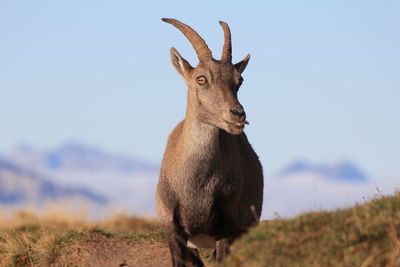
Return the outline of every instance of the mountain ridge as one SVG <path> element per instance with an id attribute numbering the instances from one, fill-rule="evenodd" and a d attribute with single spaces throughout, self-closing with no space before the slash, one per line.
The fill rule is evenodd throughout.
<path id="1" fill-rule="evenodd" d="M 30 204 L 41 204 L 47 201 L 59 201 L 64 199 L 68 199 L 76 197 L 92 202 L 103 205 L 108 202 L 107 198 L 86 188 L 82 187 L 63 186 L 51 181 L 51 178 L 45 177 L 23 167 L 21 167 L 7 159 L 0 158 L 0 203 L 9 205 Z"/>
<path id="2" fill-rule="evenodd" d="M 26 145 L 20 145 L 12 150 L 7 157 L 22 165 L 37 169 L 48 171 L 60 171 L 60 170 L 100 172 L 111 171 L 123 173 L 130 172 L 141 172 L 152 171 L 159 168 L 155 165 L 143 160 L 133 158 L 122 154 L 114 153 L 108 153 L 101 149 L 96 147 L 75 142 L 68 142 L 56 148 L 49 150 L 39 150 Z"/>
<path id="3" fill-rule="evenodd" d="M 365 182 L 369 181 L 368 175 L 352 162 L 348 160 L 344 160 L 329 164 L 324 164 L 310 163 L 304 160 L 295 160 L 284 168 L 278 173 L 277 177 L 281 178 L 292 177 L 297 175 L 308 174 L 312 174 L 321 177 L 321 178 L 339 181 L 358 182 Z"/>

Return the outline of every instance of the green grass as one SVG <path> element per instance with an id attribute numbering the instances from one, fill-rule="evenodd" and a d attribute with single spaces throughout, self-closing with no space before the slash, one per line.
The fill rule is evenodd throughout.
<path id="1" fill-rule="evenodd" d="M 262 222 L 234 244 L 231 254 L 222 266 L 346 266 L 400 266 L 400 192 L 394 196 L 384 197 L 373 200 L 362 205 L 357 205 L 351 208 L 328 212 L 316 212 L 301 215 L 292 219 L 278 219 Z"/>
<path id="2" fill-rule="evenodd" d="M 165 234 L 161 229 L 159 230 L 155 230 L 143 232 L 132 231 L 125 233 L 120 233 L 120 236 L 125 239 L 127 239 L 131 241 L 136 241 L 140 239 L 144 239 L 149 240 L 155 242 L 164 242 L 165 240 Z"/>

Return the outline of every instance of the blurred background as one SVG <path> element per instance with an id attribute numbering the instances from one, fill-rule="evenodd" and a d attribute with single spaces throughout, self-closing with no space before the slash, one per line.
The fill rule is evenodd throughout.
<path id="1" fill-rule="evenodd" d="M 154 197 L 159 168 L 168 135 L 176 124 L 184 118 L 187 87 L 169 62 L 169 49 L 172 45 L 194 66 L 198 64 L 195 52 L 181 32 L 160 20 L 163 16 L 176 18 L 192 26 L 207 42 L 215 58 L 220 58 L 223 42 L 223 33 L 217 21 L 228 21 L 232 32 L 234 61 L 240 61 L 248 53 L 252 54 L 239 95 L 250 122 L 246 132 L 264 167 L 265 185 L 263 217 L 292 216 L 305 211 L 343 207 L 369 199 L 375 196 L 394 192 L 400 185 L 400 33 L 400 3 L 396 1 L 254 1 L 245 4 L 241 1 L 203 1 L 192 4 L 187 1 L 6 1 L 0 1 L 0 206 L 3 213 L 29 208 L 41 212 L 53 209 L 68 209 L 97 218 L 120 212 L 144 216 L 155 216 Z"/>

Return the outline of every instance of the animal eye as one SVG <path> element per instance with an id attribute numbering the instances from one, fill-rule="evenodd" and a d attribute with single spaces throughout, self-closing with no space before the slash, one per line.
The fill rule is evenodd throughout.
<path id="1" fill-rule="evenodd" d="M 197 83 L 200 85 L 204 85 L 207 81 L 205 76 L 201 75 L 202 76 L 198 76 L 197 79 Z"/>
<path id="2" fill-rule="evenodd" d="M 240 77 L 238 86 L 240 87 L 242 84 L 244 79 L 241 77 Z"/>
<path id="3" fill-rule="evenodd" d="M 235 92 L 238 92 L 239 89 L 242 84 L 243 80 L 243 79 L 241 76 L 238 83 L 235 87 Z"/>

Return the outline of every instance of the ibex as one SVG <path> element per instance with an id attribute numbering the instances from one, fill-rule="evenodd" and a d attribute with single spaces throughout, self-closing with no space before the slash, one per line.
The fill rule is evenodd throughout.
<path id="1" fill-rule="evenodd" d="M 256 154 L 249 143 L 243 129 L 247 123 L 245 111 L 236 96 L 243 80 L 241 75 L 249 61 L 249 54 L 240 63 L 232 64 L 231 32 L 226 22 L 220 22 L 224 33 L 224 45 L 221 59 L 217 60 L 212 57 L 212 53 L 203 39 L 189 26 L 175 19 L 163 18 L 164 22 L 170 23 L 181 31 L 191 43 L 199 58 L 199 65 L 194 68 L 173 48 L 169 49 L 172 64 L 185 81 L 188 87 L 187 106 L 185 119 L 175 127 L 169 137 L 162 163 L 157 191 L 157 212 L 160 224 L 166 234 L 173 266 L 204 266 L 196 248 L 207 247 L 215 248 L 214 255 L 218 263 L 226 256 L 233 241 L 250 227 L 258 222 L 262 210 L 263 180 L 262 166 Z"/>

